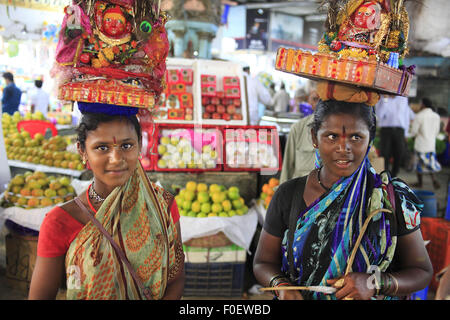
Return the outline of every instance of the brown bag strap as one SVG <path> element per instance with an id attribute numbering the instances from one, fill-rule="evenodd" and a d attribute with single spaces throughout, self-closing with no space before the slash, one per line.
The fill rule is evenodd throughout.
<path id="1" fill-rule="evenodd" d="M 127 268 L 133 278 L 137 284 L 141 289 L 143 294 L 148 300 L 152 300 L 151 292 L 149 288 L 144 286 L 144 285 L 139 277 L 135 272 L 133 268 L 123 252 L 113 239 L 110 234 L 106 231 L 102 225 L 86 207 L 78 197 L 74 199 L 77 204 L 88 217 L 93 224 L 98 228 L 109 241 L 113 247 L 116 253 L 120 258 Z"/>

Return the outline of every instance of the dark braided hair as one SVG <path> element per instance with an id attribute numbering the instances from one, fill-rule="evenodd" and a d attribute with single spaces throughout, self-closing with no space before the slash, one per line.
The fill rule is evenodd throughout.
<path id="1" fill-rule="evenodd" d="M 141 143 L 142 134 L 142 130 L 139 121 L 135 115 L 123 116 L 125 115 L 111 115 L 100 113 L 83 113 L 82 117 L 78 126 L 76 130 L 77 134 L 77 140 L 80 144 L 81 149 L 84 150 L 88 131 L 92 131 L 98 128 L 99 124 L 104 123 L 115 121 L 117 120 L 122 121 L 126 121 L 134 127 L 136 131 L 139 143 Z"/>
<path id="2" fill-rule="evenodd" d="M 324 101 L 320 100 L 317 105 L 314 114 L 314 119 L 310 126 L 313 130 L 313 132 L 316 136 L 322 124 L 328 116 L 335 114 L 347 114 L 354 115 L 360 118 L 367 124 L 370 134 L 370 142 L 375 138 L 376 130 L 376 118 L 374 108 L 367 105 L 363 103 L 351 103 L 343 101 L 330 100 Z"/>

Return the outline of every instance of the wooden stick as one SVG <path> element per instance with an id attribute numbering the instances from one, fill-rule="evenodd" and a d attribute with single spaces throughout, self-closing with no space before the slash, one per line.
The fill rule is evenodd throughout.
<path id="1" fill-rule="evenodd" d="M 337 289 L 333 287 L 323 286 L 280 286 L 278 287 L 271 287 L 261 288 L 258 290 L 263 291 L 271 291 L 292 290 L 304 290 L 320 292 L 322 293 L 329 294 L 335 293 Z"/>

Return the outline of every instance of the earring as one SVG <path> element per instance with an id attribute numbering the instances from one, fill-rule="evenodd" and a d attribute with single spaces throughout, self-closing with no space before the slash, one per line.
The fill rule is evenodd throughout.
<path id="1" fill-rule="evenodd" d="M 314 143 L 313 142 L 313 146 L 316 150 L 318 147 L 318 145 Z"/>

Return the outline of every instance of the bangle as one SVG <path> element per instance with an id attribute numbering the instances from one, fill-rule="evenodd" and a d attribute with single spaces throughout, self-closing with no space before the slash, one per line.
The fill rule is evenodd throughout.
<path id="1" fill-rule="evenodd" d="M 398 282 L 396 278 L 391 274 L 390 275 L 392 278 L 394 282 L 395 286 L 395 290 L 393 294 L 391 295 L 396 295 L 398 291 Z"/>
<path id="2" fill-rule="evenodd" d="M 375 282 L 375 294 L 377 297 L 380 293 L 380 285 L 379 285 L 377 277 L 374 278 Z"/>
<path id="3" fill-rule="evenodd" d="M 286 276 L 284 274 L 280 273 L 281 274 L 277 274 L 272 277 L 269 282 L 269 287 L 274 287 L 274 282 L 279 279 L 283 278 L 286 279 Z"/>
<path id="4" fill-rule="evenodd" d="M 291 284 L 288 282 L 283 281 L 284 282 L 277 283 L 274 287 L 288 286 Z M 272 290 L 272 293 L 278 297 L 279 295 L 279 290 Z"/>

